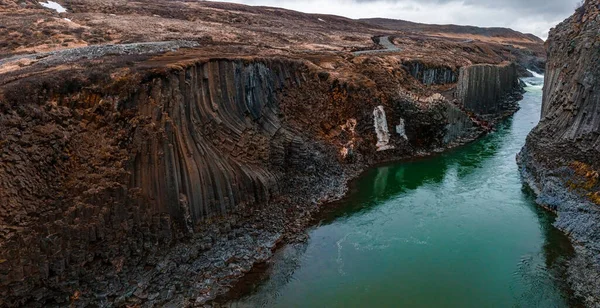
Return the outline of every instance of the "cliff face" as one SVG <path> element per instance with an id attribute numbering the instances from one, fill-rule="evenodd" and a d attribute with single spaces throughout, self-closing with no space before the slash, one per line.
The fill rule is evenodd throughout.
<path id="1" fill-rule="evenodd" d="M 283 65 L 277 62 L 266 65 L 261 63 L 244 65 L 240 62 L 215 61 L 191 67 L 162 79 L 156 79 L 137 91 L 130 103 L 146 121 L 134 132 L 132 175 L 129 186 L 139 188 L 147 202 L 154 205 L 153 212 L 165 212 L 187 223 L 186 229 L 193 230 L 195 223 L 215 215 L 225 215 L 237 206 L 267 202 L 278 190 L 275 169 L 302 155 L 302 149 L 294 147 L 296 135 L 282 127 L 276 93 L 282 89 L 301 85 L 302 77 L 294 65 Z"/>
<path id="2" fill-rule="evenodd" d="M 599 304 L 600 284 L 596 278 L 600 270 L 600 187 L 599 182 L 600 158 L 600 42 L 597 35 L 600 30 L 600 2 L 596 0 L 588 0 L 576 13 L 553 29 L 547 42 L 548 58 L 545 80 L 541 121 L 528 137 L 526 145 L 518 157 L 524 181 L 534 190 L 538 197 L 538 203 L 557 212 L 558 216 L 556 226 L 565 231 L 577 242 L 578 256 L 571 264 L 570 279 L 575 290 L 593 306 Z"/>
<path id="3" fill-rule="evenodd" d="M 286 58 L 212 59 L 175 62 L 181 54 L 138 63 L 139 72 L 121 64 L 88 62 L 85 70 L 33 74 L 4 85 L 0 92 L 0 203 L 4 204 L 0 211 L 0 306 L 51 303 L 63 304 L 78 298 L 82 304 L 108 302 L 119 304 L 149 302 L 157 305 L 190 297 L 205 301 L 227 290 L 227 284 L 267 258 L 276 242 L 287 236 L 297 236 L 321 203 L 341 197 L 346 181 L 372 163 L 413 156 L 471 140 L 489 129 L 439 93 L 422 97 L 400 89 L 416 80 L 393 58 L 381 58 L 391 65 L 374 65 L 368 61 L 353 64 L 355 71 L 344 78 L 336 78 L 310 61 Z M 169 291 L 175 284 L 180 291 L 178 299 Z M 492 75 L 468 75 L 460 78 L 487 78 Z M 496 76 L 486 82 L 497 84 Z"/>
<path id="4" fill-rule="evenodd" d="M 318 206 L 344 196 L 346 182 L 374 163 L 423 155 L 468 142 L 490 130 L 495 121 L 515 109 L 477 107 L 489 101 L 473 101 L 470 106 L 493 115 L 479 116 L 458 103 L 468 91 L 455 96 L 457 80 L 489 88 L 484 100 L 501 98 L 507 88 L 491 74 L 459 76 L 459 68 L 484 63 L 521 62 L 521 51 L 536 60 L 540 42 L 520 33 L 502 31 L 503 37 L 478 36 L 473 40 L 452 36 L 446 31 L 407 33 L 337 16 L 309 14 L 280 9 L 207 1 L 169 1 L 57 0 L 67 11 L 60 13 L 43 7 L 38 1 L 2 1 L 0 35 L 10 38 L 0 43 L 0 291 L 0 306 L 67 306 L 201 305 L 223 292 L 255 264 L 266 261 L 279 241 L 300 238 Z M 401 50 L 355 56 L 350 52 L 378 48 L 372 38 L 384 35 L 392 37 Z"/>
<path id="5" fill-rule="evenodd" d="M 423 63 L 416 61 L 410 61 L 412 62 L 405 63 L 411 75 L 415 78 L 419 80 L 424 84 L 428 85 L 435 84 L 445 84 L 456 83 L 457 79 L 457 73 L 452 69 L 448 67 L 427 67 Z"/>
<path id="6" fill-rule="evenodd" d="M 249 207 L 268 203 L 286 183 L 284 173 L 291 170 L 300 175 L 312 162 L 300 135 L 283 127 L 278 94 L 283 88 L 302 87 L 307 68 L 296 62 L 267 61 L 258 63 L 245 63 L 241 61 L 210 61 L 154 76 L 147 74 L 145 82 L 126 84 L 119 95 L 108 90 L 92 91 L 68 89 L 69 82 L 62 83 L 57 90 L 34 90 L 42 96 L 36 104 L 25 99 L 3 100 L 2 127 L 2 160 L 0 164 L 0 202 L 5 205 L 0 216 L 2 231 L 0 273 L 3 299 L 25 299 L 24 294 L 44 280 L 48 285 L 65 287 L 62 281 L 79 278 L 83 270 L 103 261 L 119 267 L 141 257 L 145 253 L 199 229 L 199 223 Z"/>
<path id="7" fill-rule="evenodd" d="M 508 107 L 503 105 L 507 97 L 513 94 L 518 87 L 519 81 L 516 67 L 514 64 L 492 65 L 483 64 L 463 67 L 460 70 L 456 94 L 460 104 L 468 111 L 480 114 L 494 114 L 506 109 Z"/>

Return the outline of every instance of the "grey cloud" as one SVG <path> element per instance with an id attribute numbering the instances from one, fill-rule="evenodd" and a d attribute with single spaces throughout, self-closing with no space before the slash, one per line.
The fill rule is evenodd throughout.
<path id="1" fill-rule="evenodd" d="M 573 13 L 576 5 L 581 0 L 331 0 L 327 1 L 313 0 L 215 0 L 233 2 L 254 5 L 276 6 L 313 13 L 335 14 L 355 18 L 364 18 L 379 17 L 401 19 L 417 22 L 429 23 L 470 25 L 486 27 L 507 27 L 520 31 L 535 34 L 545 39 L 549 29 Z"/>
<path id="2" fill-rule="evenodd" d="M 461 1 L 453 0 L 423 0 L 419 3 L 428 4 L 444 4 L 452 2 L 461 2 L 467 5 L 490 8 L 501 9 L 508 9 L 518 12 L 520 11 L 524 13 L 534 13 L 537 15 L 558 15 L 562 16 L 569 15 L 573 12 L 577 3 L 582 0 L 465 0 Z M 356 3 L 363 3 L 376 2 L 379 0 L 355 0 Z M 390 0 L 389 2 L 401 3 L 406 1 L 400 0 Z"/>

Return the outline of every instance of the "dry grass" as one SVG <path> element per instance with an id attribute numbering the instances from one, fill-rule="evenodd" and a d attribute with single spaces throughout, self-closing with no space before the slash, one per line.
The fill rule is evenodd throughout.
<path id="1" fill-rule="evenodd" d="M 589 165 L 582 162 L 576 161 L 570 164 L 570 168 L 575 172 L 579 179 L 569 181 L 568 186 L 573 190 L 577 190 L 581 189 L 587 192 L 586 196 L 594 203 L 600 205 L 600 190 L 598 190 L 598 185 L 600 181 L 600 173 L 594 169 Z"/>

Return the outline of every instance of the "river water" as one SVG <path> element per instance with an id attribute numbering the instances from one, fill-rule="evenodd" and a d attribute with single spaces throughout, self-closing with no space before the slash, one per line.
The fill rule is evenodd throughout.
<path id="1" fill-rule="evenodd" d="M 230 304 L 235 307 L 548 307 L 578 306 L 565 283 L 565 264 L 574 252 L 566 236 L 552 226 L 554 216 L 534 204 L 534 198 L 522 185 L 514 157 L 524 144 L 526 136 L 540 118 L 542 78 L 528 78 L 527 92 L 516 115 L 498 127 L 497 131 L 474 143 L 436 157 L 413 162 L 399 162 L 371 169 L 355 181 L 348 196 L 322 217 L 321 223 L 311 229 L 307 243 L 289 245 L 280 250 L 267 268 L 254 274 L 253 282 L 247 285 L 240 300 Z"/>

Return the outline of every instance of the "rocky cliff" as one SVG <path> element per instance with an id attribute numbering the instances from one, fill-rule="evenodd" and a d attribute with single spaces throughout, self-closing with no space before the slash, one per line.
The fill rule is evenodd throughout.
<path id="1" fill-rule="evenodd" d="M 85 0 L 59 1 L 67 11 L 60 13 L 45 8 L 36 1 L 8 2 L 1 14 L 0 34 L 8 38 L 0 47 L 0 306 L 50 306 L 201 305 L 223 293 L 256 264 L 266 261 L 280 242 L 301 239 L 312 215 L 323 205 L 344 195 L 347 182 L 373 163 L 432 154 L 468 142 L 489 131 L 495 122 L 511 113 L 518 96 L 504 96 L 513 83 L 500 77 L 501 63 L 518 59 L 501 44 L 492 42 L 463 42 L 420 34 L 412 36 L 338 16 L 312 15 L 287 10 L 205 1 L 134 1 Z M 376 48 L 372 38 L 388 34 L 399 47 L 372 55 L 368 50 Z M 457 82 L 484 87 L 490 91 L 476 101 L 466 97 L 470 90 L 457 93 Z M 474 74 L 467 67 L 487 62 L 492 73 Z M 460 102 L 467 102 L 475 110 L 485 110 L 486 116 L 469 111 Z M 367 50 L 357 56 L 353 50 Z"/>
<path id="2" fill-rule="evenodd" d="M 410 61 L 405 64 L 413 77 L 419 80 L 424 84 L 428 85 L 435 84 L 444 84 L 455 83 L 457 80 L 457 72 L 451 68 L 443 66 L 437 67 L 428 67 L 421 62 L 417 61 Z"/>
<path id="3" fill-rule="evenodd" d="M 524 181 L 531 187 L 538 197 L 537 202 L 559 214 L 555 225 L 569 234 L 577 244 L 577 258 L 571 262 L 569 270 L 571 285 L 592 307 L 600 304 L 600 283 L 597 277 L 600 272 L 600 178 L 600 76 L 600 42 L 597 35 L 600 30 L 600 2 L 596 0 L 588 0 L 576 13 L 553 29 L 547 42 L 548 58 L 545 80 L 541 121 L 529 136 L 526 145 L 518 157 Z"/>
<path id="4" fill-rule="evenodd" d="M 500 65 L 491 65 L 483 64 L 464 67 L 460 69 L 456 95 L 459 101 L 460 105 L 468 111 L 480 114 L 493 114 L 509 108 L 503 105 L 507 97 L 513 95 L 518 86 L 519 82 L 516 66 L 513 63 Z"/>
<path id="5" fill-rule="evenodd" d="M 289 58 L 208 58 L 200 61 L 198 55 L 184 52 L 152 59 L 136 58 L 137 64 L 121 57 L 82 61 L 86 70 L 68 69 L 59 72 L 27 71 L 22 75 L 8 75 L 0 93 L 0 202 L 4 205 L 0 213 L 0 292 L 2 305 L 83 304 L 183 303 L 191 299 L 203 302 L 227 290 L 226 286 L 251 268 L 254 263 L 266 260 L 277 241 L 298 235 L 320 203 L 343 196 L 346 182 L 372 163 L 421 155 L 472 140 L 489 129 L 453 101 L 439 94 L 420 96 L 405 90 L 397 91 L 417 81 L 394 57 L 380 59 L 398 67 L 391 70 L 368 59 L 353 66 L 353 72 L 337 79 L 311 61 Z M 496 85 L 497 78 L 486 81 Z"/>

